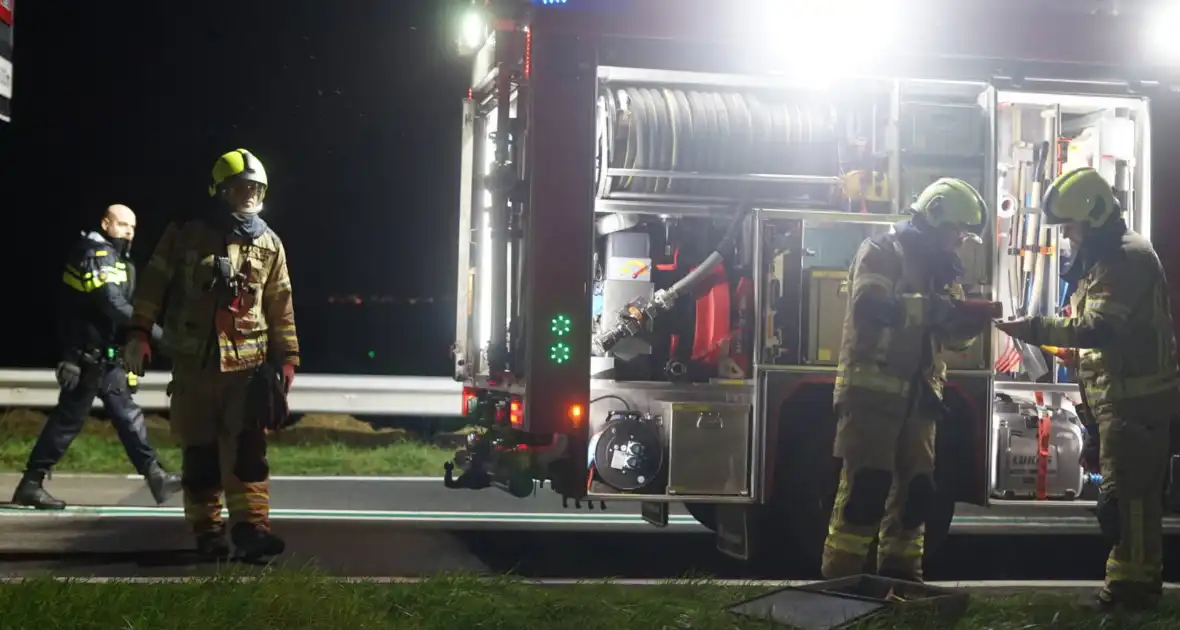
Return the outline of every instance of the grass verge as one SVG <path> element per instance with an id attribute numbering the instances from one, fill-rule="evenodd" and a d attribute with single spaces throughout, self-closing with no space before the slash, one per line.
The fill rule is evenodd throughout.
<path id="1" fill-rule="evenodd" d="M 401 476 L 442 475 L 444 462 L 452 457 L 457 445 L 457 434 L 440 434 L 434 442 L 425 442 L 402 430 L 375 430 L 368 424 L 350 416 L 336 415 L 306 415 L 293 427 L 271 437 L 269 456 L 272 471 L 277 475 L 346 475 Z M 134 473 L 110 422 L 91 418 L 55 470 L 61 472 L 92 473 Z M 0 420 L 0 472 L 19 472 L 23 469 L 30 450 L 45 421 L 44 413 L 24 409 L 6 410 Z M 171 470 L 179 470 L 180 453 L 171 437 L 167 418 L 153 415 L 147 418 L 149 440 L 158 449 L 163 464 Z"/>
<path id="2" fill-rule="evenodd" d="M 537 587 L 507 579 L 481 581 L 469 576 L 438 577 L 419 584 L 340 583 L 305 571 L 275 571 L 258 581 L 240 582 L 230 573 L 212 578 L 157 585 L 121 583 L 87 584 L 42 578 L 0 586 L 0 610 L 4 610 L 4 627 L 20 628 L 123 629 L 241 628 L 297 630 L 346 628 L 440 630 L 463 628 L 520 630 L 529 628 L 593 630 L 644 629 L 731 629 L 782 628 L 767 623 L 735 617 L 725 612 L 728 606 L 760 592 L 755 588 L 727 588 L 698 584 L 629 588 L 602 583 L 565 587 Z M 1076 596 L 1041 595 L 995 598 L 975 597 L 966 616 L 954 627 L 962 630 L 1056 628 L 1080 630 L 1096 629 L 1163 630 L 1180 626 L 1180 604 L 1170 597 L 1156 614 L 1131 616 L 1091 614 L 1075 606 Z M 919 610 L 857 624 L 857 630 L 946 630 L 946 624 Z"/>

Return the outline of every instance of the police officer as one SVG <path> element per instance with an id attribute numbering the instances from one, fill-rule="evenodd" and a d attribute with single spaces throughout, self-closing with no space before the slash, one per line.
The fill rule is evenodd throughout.
<path id="1" fill-rule="evenodd" d="M 1112 188 L 1094 168 L 1078 168 L 1061 175 L 1051 185 L 1041 206 L 1046 224 L 1059 226 L 1074 247 L 1074 261 L 1063 277 L 1071 286 L 1069 317 L 1029 317 L 997 324 L 999 329 L 1027 343 L 1076 349 L 1084 403 L 1080 409 L 1098 426 L 1100 467 L 1103 478 L 1097 514 L 1102 531 L 1114 542 L 1106 564 L 1105 586 L 1097 596 L 1098 607 L 1122 606 L 1136 608 L 1154 605 L 1162 592 L 1162 501 L 1169 451 L 1169 424 L 1180 406 L 1180 377 L 1168 294 L 1162 266 L 1148 239 L 1127 228 Z"/>
<path id="2" fill-rule="evenodd" d="M 125 205 L 111 205 L 101 221 L 101 232 L 84 233 L 74 246 L 63 274 L 62 301 L 59 305 L 59 332 L 62 357 L 55 372 L 61 389 L 58 404 L 51 413 L 29 457 L 24 474 L 13 496 L 13 503 L 43 509 L 63 509 L 66 503 L 51 496 L 43 487 L 43 480 L 52 467 L 59 461 L 82 428 L 96 397 L 101 400 L 133 466 L 145 479 L 155 501 L 162 504 L 179 488 L 179 475 L 166 473 L 159 464 L 156 452 L 148 442 L 143 412 L 131 399 L 135 382 L 122 365 L 118 350 L 132 315 L 130 300 L 135 289 L 135 268 L 128 255 L 136 227 L 135 214 Z M 160 328 L 154 328 L 153 339 L 160 340 Z"/>
<path id="3" fill-rule="evenodd" d="M 934 182 L 921 193 L 911 207 L 912 217 L 896 224 L 889 233 L 867 239 L 861 245 L 850 268 L 848 300 L 834 399 L 838 420 L 834 454 L 844 462 L 823 556 L 822 573 L 829 579 L 862 573 L 873 541 L 879 537 L 877 567 L 882 576 L 921 581 L 924 525 L 934 499 L 935 421 L 943 412 L 941 397 L 946 368 L 938 353 L 965 350 L 990 323 L 989 317 L 966 308 L 958 278 L 965 272 L 957 251 L 968 238 L 978 241 L 986 221 L 985 202 L 974 188 L 961 180 L 945 178 Z"/>
<path id="4" fill-rule="evenodd" d="M 170 413 L 173 431 L 183 448 L 183 480 L 186 518 L 195 535 L 198 552 L 208 558 L 220 558 L 230 554 L 222 519 L 222 492 L 230 514 L 230 536 L 236 557 L 251 562 L 282 553 L 285 541 L 271 532 L 269 517 L 269 471 L 266 432 L 281 426 L 286 417 L 286 396 L 300 360 L 285 247 L 260 215 L 269 182 L 262 161 L 244 148 L 224 153 L 214 164 L 209 190 L 210 204 L 197 219 L 170 224 L 155 249 L 134 302 L 134 326 L 138 329 L 126 346 L 128 366 L 139 373 L 150 358 L 148 332 L 164 312 L 165 349 L 172 358 L 172 391 Z"/>

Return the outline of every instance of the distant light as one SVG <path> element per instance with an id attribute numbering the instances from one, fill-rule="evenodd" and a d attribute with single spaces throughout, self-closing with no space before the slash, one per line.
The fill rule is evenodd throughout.
<path id="1" fill-rule="evenodd" d="M 549 5 L 553 5 L 566 4 L 568 0 L 533 0 L 534 4 Z"/>
<path id="2" fill-rule="evenodd" d="M 371 350 L 369 351 L 368 351 L 367 355 L 370 359 L 374 359 L 376 355 L 375 351 Z"/>

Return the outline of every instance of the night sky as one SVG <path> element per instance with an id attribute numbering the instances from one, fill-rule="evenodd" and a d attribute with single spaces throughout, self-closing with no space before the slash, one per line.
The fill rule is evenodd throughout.
<path id="1" fill-rule="evenodd" d="M 128 203 L 139 215 L 139 229 L 133 253 L 143 265 L 167 222 L 204 202 L 211 167 L 219 154 L 243 146 L 264 160 L 271 182 L 265 217 L 288 246 L 300 335 L 305 351 L 305 371 L 447 375 L 447 348 L 453 339 L 455 246 L 461 105 L 470 71 L 453 53 L 451 29 L 462 1 L 400 0 L 190 2 L 23 0 L 16 3 L 13 124 L 0 124 L 0 170 L 9 246 L 6 300 L 11 333 L 3 366 L 50 366 L 55 360 L 51 310 L 66 247 L 81 229 L 94 227 L 108 203 Z M 361 307 L 328 304 L 330 296 L 352 294 L 394 302 Z M 434 305 L 406 305 L 408 298 L 434 298 Z"/>

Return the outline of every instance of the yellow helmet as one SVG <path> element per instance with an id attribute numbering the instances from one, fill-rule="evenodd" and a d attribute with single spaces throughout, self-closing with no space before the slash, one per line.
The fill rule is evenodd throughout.
<path id="1" fill-rule="evenodd" d="M 926 187 L 918 196 L 911 207 L 912 211 L 934 227 L 957 226 L 976 236 L 981 235 L 987 221 L 986 203 L 978 191 L 965 181 L 955 178 L 941 178 Z"/>
<path id="2" fill-rule="evenodd" d="M 252 153 L 245 149 L 236 149 L 220 156 L 212 169 L 212 182 L 208 189 L 210 196 L 215 196 L 219 190 L 234 180 L 251 181 L 261 185 L 263 197 L 268 186 L 267 174 L 263 165 Z"/>
<path id="3" fill-rule="evenodd" d="M 1080 167 L 1062 174 L 1053 181 L 1044 197 L 1041 209 L 1047 225 L 1058 225 L 1070 222 L 1084 223 L 1096 228 L 1103 226 L 1118 211 L 1118 204 L 1112 187 L 1095 169 L 1088 167 Z"/>

